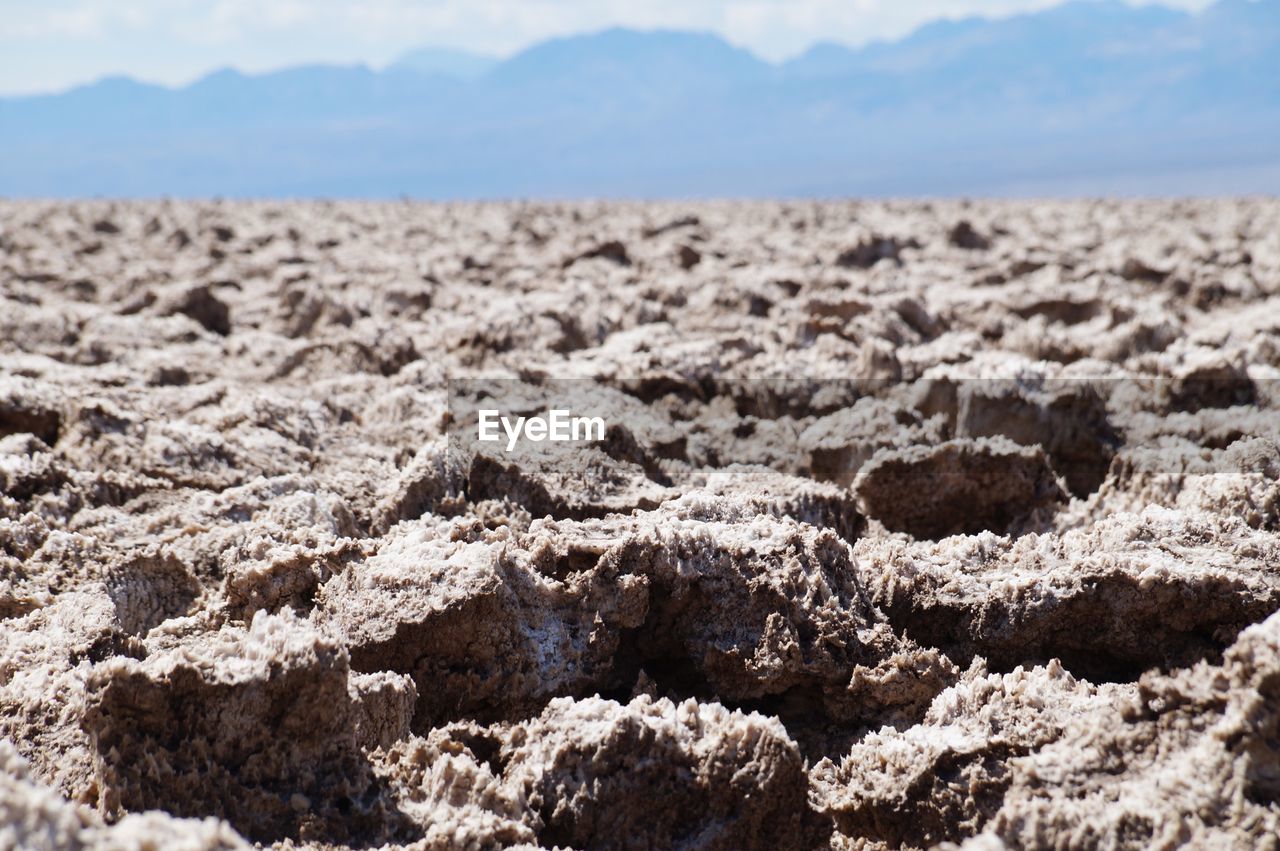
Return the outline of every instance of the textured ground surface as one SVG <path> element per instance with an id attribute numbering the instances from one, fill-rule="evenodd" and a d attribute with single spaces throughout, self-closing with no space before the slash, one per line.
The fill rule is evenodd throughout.
<path id="1" fill-rule="evenodd" d="M 232 848 L 255 843 L 287 847 L 922 848 L 950 843 L 967 848 L 1277 848 L 1280 805 L 1280 202 L 715 205 L 0 204 L 0 847 Z M 493 378 L 505 405 L 535 411 L 553 379 L 573 378 L 577 404 L 609 420 L 607 439 L 563 453 L 506 454 L 456 440 L 459 378 Z"/>

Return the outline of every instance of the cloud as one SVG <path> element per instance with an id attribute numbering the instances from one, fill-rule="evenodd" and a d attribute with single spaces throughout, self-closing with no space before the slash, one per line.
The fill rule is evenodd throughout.
<path id="1" fill-rule="evenodd" d="M 25 14 L 20 7 L 26 4 L 15 4 L 20 8 L 8 10 L 0 22 L 0 41 L 27 39 L 60 38 L 71 40 L 89 39 L 102 36 L 107 29 L 110 10 L 97 3 L 85 3 L 80 4 L 52 3 Z"/>

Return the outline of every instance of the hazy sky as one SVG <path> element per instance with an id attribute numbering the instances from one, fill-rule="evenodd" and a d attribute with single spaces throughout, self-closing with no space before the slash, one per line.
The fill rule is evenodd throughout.
<path id="1" fill-rule="evenodd" d="M 900 36 L 928 20 L 974 14 L 1001 15 L 1055 5 L 1056 0 L 0 0 L 0 95 L 56 91 L 109 74 L 124 74 L 149 81 L 180 85 L 216 68 L 232 66 L 251 73 L 307 62 L 384 64 L 407 49 L 424 45 L 447 46 L 504 56 L 545 37 L 591 31 L 614 25 L 710 30 L 771 60 L 793 55 L 819 39 L 855 43 Z M 1165 0 L 1165 5 L 1200 10 L 1211 0 Z"/>

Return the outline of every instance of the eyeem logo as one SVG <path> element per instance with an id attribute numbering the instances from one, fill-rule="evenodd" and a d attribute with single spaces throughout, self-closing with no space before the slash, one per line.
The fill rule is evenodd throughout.
<path id="1" fill-rule="evenodd" d="M 604 420 L 599 417 L 573 417 L 568 409 L 554 409 L 549 411 L 546 417 L 517 417 L 514 422 L 509 418 L 501 415 L 497 409 L 480 409 L 478 424 L 478 439 L 483 442 L 500 442 L 499 425 L 507 438 L 506 452 L 511 452 L 522 437 L 532 442 L 575 442 L 604 440 L 606 427 Z"/>

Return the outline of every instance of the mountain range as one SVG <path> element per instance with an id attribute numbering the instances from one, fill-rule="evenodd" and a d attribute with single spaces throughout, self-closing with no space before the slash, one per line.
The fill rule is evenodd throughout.
<path id="1" fill-rule="evenodd" d="M 1221 0 L 1198 14 L 1108 0 L 1078 0 L 1048 10 L 1004 18 L 936 21 L 897 41 L 853 47 L 821 42 L 793 60 L 774 65 L 709 34 L 618 29 L 543 42 L 504 60 L 433 48 L 413 52 L 380 71 L 363 66 L 307 66 L 258 75 L 222 70 L 173 90 L 117 76 L 55 95 L 0 99 L 0 196 L 421 197 L 425 198 L 1112 194 L 1280 193 L 1280 0 Z"/>

